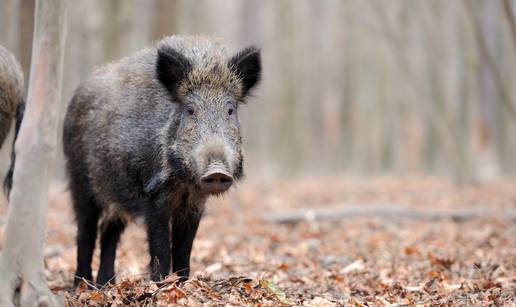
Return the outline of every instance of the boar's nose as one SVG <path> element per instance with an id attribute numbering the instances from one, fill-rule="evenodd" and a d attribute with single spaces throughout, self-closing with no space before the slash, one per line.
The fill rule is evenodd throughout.
<path id="1" fill-rule="evenodd" d="M 220 193 L 224 192 L 230 188 L 233 182 L 233 177 L 224 170 L 220 168 L 215 168 L 217 169 L 212 169 L 204 175 L 201 179 L 201 188 L 205 191 L 209 193 Z"/>

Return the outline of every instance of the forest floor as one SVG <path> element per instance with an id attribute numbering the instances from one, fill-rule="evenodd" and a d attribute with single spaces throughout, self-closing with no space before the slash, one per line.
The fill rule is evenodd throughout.
<path id="1" fill-rule="evenodd" d="M 318 178 L 260 184 L 249 182 L 240 185 L 223 198 L 210 200 L 195 242 L 192 257 L 192 279 L 181 285 L 176 284 L 173 276 L 157 284 L 146 280 L 146 266 L 149 261 L 145 236 L 141 222 L 130 225 L 124 234 L 117 255 L 117 284 L 101 289 L 71 288 L 76 256 L 74 238 L 76 227 L 71 213 L 69 195 L 61 188 L 54 191 L 49 209 L 45 262 L 47 278 L 51 289 L 64 295 L 68 306 L 164 306 L 168 304 L 188 305 L 271 306 L 285 305 L 302 306 L 427 306 L 438 304 L 449 306 L 514 306 L 516 302 L 516 180 L 510 179 L 464 187 L 458 187 L 444 180 L 433 178 L 382 178 L 368 179 Z M 5 223 L 6 205 L 0 205 L 0 225 Z M 327 207 L 332 214 L 317 215 Z M 94 268 L 98 268 L 98 247 L 94 262 Z M 277 220 L 278 213 L 287 219 Z"/>

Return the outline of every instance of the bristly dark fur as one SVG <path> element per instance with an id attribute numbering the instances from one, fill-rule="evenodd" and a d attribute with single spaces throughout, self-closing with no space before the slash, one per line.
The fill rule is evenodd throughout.
<path id="1" fill-rule="evenodd" d="M 15 161 L 15 152 L 14 143 L 16 140 L 23 116 L 25 106 L 24 99 L 24 80 L 21 68 L 17 60 L 11 53 L 0 45 L 0 147 L 2 146 L 11 127 L 13 118 L 16 118 L 15 127 L 15 135 L 13 143 L 13 147 L 11 153 L 11 163 L 10 168 L 4 180 L 4 190 L 8 198 L 12 187 L 12 183 Z"/>
<path id="2" fill-rule="evenodd" d="M 231 68 L 234 69 L 242 80 L 243 90 L 243 97 L 247 96 L 251 88 L 253 88 L 261 79 L 261 72 L 262 70 L 261 65 L 260 50 L 253 46 L 244 49 L 231 58 L 230 63 Z"/>
<path id="3" fill-rule="evenodd" d="M 187 58 L 169 46 L 163 46 L 158 48 L 157 69 L 157 76 L 161 83 L 167 88 L 174 100 L 178 100 L 177 94 L 177 90 L 181 81 L 187 76 L 192 67 L 191 63 L 189 62 Z"/>
<path id="4" fill-rule="evenodd" d="M 175 271 L 183 280 L 189 276 L 189 260 L 193 242 L 208 196 L 219 195 L 228 189 L 208 189 L 204 180 L 214 170 L 232 180 L 239 180 L 243 174 L 240 126 L 237 110 L 248 92 L 259 81 L 261 68 L 258 50 L 251 48 L 230 59 L 221 43 L 208 38 L 172 36 L 164 39 L 156 44 L 131 56 L 97 70 L 92 77 L 78 88 L 68 108 L 64 124 L 63 141 L 70 187 L 77 224 L 77 267 L 75 283 L 83 279 L 92 280 L 91 264 L 98 226 L 100 222 L 101 257 L 97 285 L 113 282 L 116 247 L 127 222 L 138 215 L 145 219 L 149 246 L 151 278 L 155 281 Z"/>
<path id="5" fill-rule="evenodd" d="M 23 118 L 25 110 L 25 102 L 21 101 L 18 105 L 16 111 L 15 132 L 12 145 L 11 154 L 11 160 L 9 169 L 4 179 L 3 185 L 4 191 L 9 199 L 11 188 L 12 190 L 14 170 L 16 158 L 15 143 L 17 139 Z"/>

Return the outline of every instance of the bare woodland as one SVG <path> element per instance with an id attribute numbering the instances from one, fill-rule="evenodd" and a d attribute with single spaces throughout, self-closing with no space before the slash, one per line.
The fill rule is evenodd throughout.
<path id="1" fill-rule="evenodd" d="M 452 176 L 460 180 L 479 180 L 514 173 L 515 139 L 511 133 L 516 120 L 514 78 L 515 67 L 513 2 L 497 1 L 372 1 L 223 1 L 70 1 L 69 38 L 66 45 L 63 98 L 69 99 L 78 83 L 86 78 L 95 66 L 130 54 L 156 39 L 173 33 L 204 34 L 220 37 L 232 48 L 253 43 L 263 49 L 265 70 L 269 73 L 256 96 L 256 103 L 250 103 L 246 115 L 248 166 L 265 175 L 272 174 L 279 176 L 352 172 L 360 174 L 394 172 L 408 174 L 427 172 Z M 32 25 L 30 21 L 32 1 L 3 1 L 1 42 L 19 57 L 26 72 L 29 68 Z"/>
<path id="2" fill-rule="evenodd" d="M 516 86 L 516 2 L 512 0 L 365 0 L 224 0 L 116 0 L 66 1 L 4 0 L 0 2 L 0 42 L 18 58 L 26 75 L 28 110 L 16 147 L 20 153 L 11 200 L 0 206 L 0 275 L 0 305 L 9 306 L 18 299 L 22 306 L 59 304 L 56 294 L 70 306 L 198 304 L 340 306 L 370 306 L 444 304 L 455 306 L 493 304 L 510 307 L 515 301 L 516 252 Z M 219 37 L 233 50 L 252 44 L 262 48 L 264 79 L 242 112 L 247 181 L 231 191 L 228 197 L 211 201 L 192 254 L 193 279 L 179 286 L 173 277 L 157 284 L 146 279 L 146 244 L 141 225 L 133 225 L 125 232 L 117 259 L 118 284 L 101 289 L 72 289 L 75 230 L 69 202 L 60 136 L 65 106 L 76 88 L 97 66 L 129 55 L 158 39 L 171 34 L 199 34 Z M 7 169 L 9 146 L 4 146 L 0 158 L 1 172 Z M 48 33 L 45 18 L 55 29 Z"/>

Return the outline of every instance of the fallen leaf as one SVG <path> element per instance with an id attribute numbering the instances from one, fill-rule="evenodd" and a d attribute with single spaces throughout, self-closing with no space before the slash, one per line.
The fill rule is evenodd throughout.
<path id="1" fill-rule="evenodd" d="M 278 267 L 279 270 L 286 271 L 289 269 L 289 265 L 286 263 L 281 263 Z"/>
<path id="2" fill-rule="evenodd" d="M 409 256 L 415 255 L 420 257 L 421 253 L 418 248 L 411 246 L 406 246 L 404 249 L 404 253 Z"/>
<path id="3" fill-rule="evenodd" d="M 454 263 L 454 259 L 450 258 L 441 257 L 430 252 L 428 252 L 428 257 L 432 265 L 437 265 L 442 266 L 447 269 L 450 269 L 452 264 Z"/>
<path id="4" fill-rule="evenodd" d="M 90 295 L 89 300 L 94 301 L 98 301 L 102 299 L 103 297 L 102 293 L 98 291 L 95 291 Z"/>
<path id="5" fill-rule="evenodd" d="M 343 274 L 360 271 L 364 270 L 365 267 L 362 259 L 359 259 L 348 265 L 340 271 Z"/>
<path id="6" fill-rule="evenodd" d="M 292 304 L 287 298 L 284 292 L 277 286 L 271 282 L 267 280 L 262 279 L 261 281 L 260 279 L 260 285 L 261 283 L 262 287 L 266 288 L 271 291 L 280 302 L 285 305 L 290 305 Z"/>

